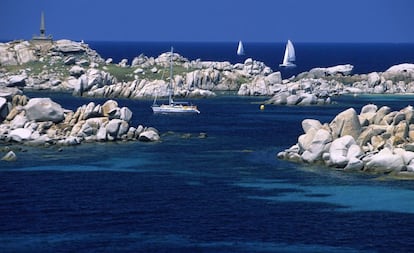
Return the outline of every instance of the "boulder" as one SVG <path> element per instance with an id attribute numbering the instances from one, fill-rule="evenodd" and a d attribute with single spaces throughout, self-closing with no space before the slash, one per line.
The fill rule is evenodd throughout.
<path id="1" fill-rule="evenodd" d="M 18 63 L 16 55 L 14 51 L 10 49 L 10 44 L 8 43 L 0 43 L 0 65 L 18 65 Z"/>
<path id="2" fill-rule="evenodd" d="M 76 63 L 76 57 L 72 56 L 69 56 L 64 59 L 63 60 L 64 64 L 67 65 L 72 65 Z"/>
<path id="3" fill-rule="evenodd" d="M 362 107 L 361 112 L 359 117 L 361 126 L 366 126 L 373 123 L 375 119 L 377 110 L 378 109 L 376 105 L 372 104 L 369 104 Z"/>
<path id="4" fill-rule="evenodd" d="M 8 78 L 8 82 L 6 86 L 9 87 L 18 87 L 16 86 L 22 87 L 26 85 L 26 79 L 28 78 L 26 74 L 23 74 L 19 75 L 15 75 L 11 76 Z"/>
<path id="5" fill-rule="evenodd" d="M 300 95 L 300 99 L 298 103 L 296 104 L 299 105 L 303 106 L 315 104 L 317 103 L 317 98 L 314 94 L 304 93 Z"/>
<path id="6" fill-rule="evenodd" d="M 402 171 L 405 166 L 403 158 L 399 155 L 395 154 L 389 149 L 388 148 L 384 148 L 379 152 L 371 157 L 367 163 L 365 165 L 364 170 L 367 171 L 383 173 L 396 172 Z"/>
<path id="7" fill-rule="evenodd" d="M 3 156 L 1 160 L 6 161 L 15 161 L 17 160 L 17 156 L 16 155 L 13 151 L 8 151 L 10 152 L 6 153 L 7 154 Z"/>
<path id="8" fill-rule="evenodd" d="M 139 141 L 148 142 L 159 141 L 160 138 L 158 133 L 155 131 L 151 129 L 147 129 L 147 130 L 140 133 L 138 139 Z"/>
<path id="9" fill-rule="evenodd" d="M 99 141 L 106 141 L 107 139 L 107 132 L 106 127 L 102 126 L 101 126 L 96 134 L 96 140 Z"/>
<path id="10" fill-rule="evenodd" d="M 28 41 L 24 41 L 14 46 L 14 50 L 16 53 L 16 57 L 19 64 L 24 64 L 32 61 L 36 61 L 37 59 L 36 54 L 35 56 L 35 51 Z"/>
<path id="11" fill-rule="evenodd" d="M 366 105 L 361 108 L 361 112 L 360 114 L 372 113 L 376 113 L 378 109 L 377 105 L 373 104 L 368 104 Z"/>
<path id="12" fill-rule="evenodd" d="M 351 158 L 350 158 L 347 164 L 344 168 L 344 170 L 349 171 L 359 171 L 363 169 L 364 165 L 363 161 L 360 160 L 360 159 L 353 157 Z"/>
<path id="13" fill-rule="evenodd" d="M 111 119 L 106 126 L 107 137 L 114 140 L 119 139 L 123 134 L 127 133 L 127 132 L 129 128 L 129 124 L 126 122 L 122 120 L 118 119 Z"/>
<path id="14" fill-rule="evenodd" d="M 414 64 L 410 63 L 405 63 L 401 64 L 395 65 L 386 70 L 385 72 L 402 73 L 410 72 L 414 72 Z"/>
<path id="15" fill-rule="evenodd" d="M 398 112 L 394 115 L 392 125 L 398 125 L 401 121 L 405 121 L 406 117 L 406 114 L 403 112 Z"/>
<path id="16" fill-rule="evenodd" d="M 70 53 L 77 53 L 84 52 L 85 50 L 81 43 L 76 42 L 68 40 L 57 40 L 59 41 L 55 41 L 55 45 L 54 50 L 65 54 Z"/>
<path id="17" fill-rule="evenodd" d="M 352 136 L 355 139 L 357 139 L 361 131 L 361 127 L 359 119 L 355 109 L 351 108 L 344 111 L 337 115 L 334 119 L 329 125 L 332 130 L 332 134 L 334 138 L 342 137 L 348 135 Z"/>
<path id="18" fill-rule="evenodd" d="M 277 93 L 271 98 L 264 103 L 269 104 L 283 105 L 287 104 L 287 98 L 289 95 L 289 93 L 287 92 L 281 92 Z"/>
<path id="19" fill-rule="evenodd" d="M 72 76 L 79 77 L 83 74 L 85 73 L 85 69 L 84 68 L 77 65 L 75 65 L 69 70 L 69 74 Z"/>
<path id="20" fill-rule="evenodd" d="M 204 97 L 202 98 L 213 97 L 217 95 L 213 92 L 208 90 L 196 88 L 197 89 L 192 90 L 188 95 L 188 97 Z"/>
<path id="21" fill-rule="evenodd" d="M 326 69 L 326 73 L 329 75 L 333 75 L 340 74 L 346 76 L 351 74 L 354 67 L 354 66 L 350 64 L 346 64 L 344 65 L 339 65 L 327 68 Z"/>
<path id="22" fill-rule="evenodd" d="M 297 143 L 299 147 L 301 152 L 305 152 L 304 151 L 309 149 L 312 142 L 314 138 L 316 133 L 319 130 L 315 129 L 310 129 L 306 134 L 300 135 L 298 139 L 298 143 Z"/>
<path id="23" fill-rule="evenodd" d="M 120 119 L 125 121 L 128 122 L 131 120 L 133 114 L 131 110 L 130 109 L 126 107 L 122 107 L 120 110 Z"/>
<path id="24" fill-rule="evenodd" d="M 373 93 L 376 94 L 382 94 L 384 93 L 386 89 L 385 89 L 384 85 L 380 84 L 379 84 L 375 86 L 373 90 Z"/>
<path id="25" fill-rule="evenodd" d="M 380 84 L 381 80 L 381 79 L 378 73 L 377 72 L 373 72 L 369 74 L 368 73 L 368 78 L 367 83 L 368 81 L 368 87 L 373 87 L 379 84 Z"/>
<path id="26" fill-rule="evenodd" d="M 118 130 L 118 134 L 117 138 L 122 138 L 124 134 L 125 135 L 126 135 L 129 129 L 129 124 L 125 121 L 121 120 L 121 123 Z"/>
<path id="27" fill-rule="evenodd" d="M 11 129 L 23 128 L 27 121 L 27 118 L 25 116 L 18 114 L 20 115 L 16 115 L 12 121 L 11 120 L 10 125 Z"/>
<path id="28" fill-rule="evenodd" d="M 269 84 L 273 85 L 274 84 L 278 84 L 282 83 L 282 81 L 281 72 L 275 72 L 265 77 L 265 81 Z"/>
<path id="29" fill-rule="evenodd" d="M 291 94 L 293 95 L 289 95 L 286 99 L 286 104 L 289 105 L 296 105 L 299 101 L 300 103 L 300 97 L 297 95 Z"/>
<path id="30" fill-rule="evenodd" d="M 118 107 L 118 103 L 114 100 L 107 100 L 102 106 L 102 110 L 103 116 L 108 116 L 110 111 L 114 110 L 113 109 Z"/>
<path id="31" fill-rule="evenodd" d="M 121 109 L 119 107 L 115 107 L 117 108 L 114 108 L 108 112 L 108 115 L 109 119 L 120 119 L 121 115 Z"/>
<path id="32" fill-rule="evenodd" d="M 62 107 L 58 104 L 54 102 L 49 98 L 31 98 L 28 102 L 24 108 L 26 112 L 26 116 L 28 120 L 41 121 L 51 121 L 55 123 L 58 123 L 64 120 L 64 111 Z"/>
<path id="33" fill-rule="evenodd" d="M 414 110 L 413 106 L 407 106 L 407 107 L 400 111 L 403 112 L 405 114 L 405 118 L 408 124 L 414 124 Z"/>
<path id="34" fill-rule="evenodd" d="M 2 87 L 0 91 L 0 98 L 4 98 L 8 100 L 9 101 L 13 99 L 15 95 L 21 95 L 24 93 L 21 90 L 16 87 Z"/>
<path id="35" fill-rule="evenodd" d="M 357 158 L 361 157 L 364 154 L 360 146 L 356 144 L 351 144 L 349 147 L 349 148 L 346 155 L 348 159 Z"/>
<path id="36" fill-rule="evenodd" d="M 122 59 L 121 62 L 120 61 L 118 65 L 121 67 L 127 67 L 128 65 L 128 59 Z"/>
<path id="37" fill-rule="evenodd" d="M 81 144 L 81 138 L 73 136 L 69 136 L 66 138 L 62 139 L 57 142 L 58 145 L 69 146 L 77 145 Z"/>
<path id="38" fill-rule="evenodd" d="M 391 112 L 391 108 L 387 106 L 382 106 L 381 109 L 380 107 L 376 113 L 375 118 L 373 124 L 379 125 L 380 124 L 384 124 L 383 119 L 384 121 L 385 116 L 389 114 Z"/>
<path id="39" fill-rule="evenodd" d="M 3 97 L 0 97 L 0 121 L 2 117 L 3 118 L 7 117 L 8 113 L 9 113 L 9 109 L 7 105 L 7 99 Z"/>
<path id="40" fill-rule="evenodd" d="M 313 119 L 306 119 L 302 121 L 302 128 L 306 134 L 311 129 L 319 130 L 322 126 L 322 123 L 321 125 L 320 121 Z"/>
<path id="41" fill-rule="evenodd" d="M 345 135 L 345 136 L 339 138 L 333 141 L 329 149 L 330 159 L 330 161 L 329 161 L 332 166 L 340 168 L 344 168 L 348 163 L 349 162 L 348 153 L 349 148 L 356 143 L 353 137 L 349 135 Z"/>
<path id="42" fill-rule="evenodd" d="M 52 139 L 46 134 L 40 135 L 35 137 L 34 134 L 36 133 L 33 133 L 31 137 L 32 140 L 29 141 L 25 144 L 33 146 L 39 146 L 44 145 L 51 142 Z M 38 132 L 37 134 L 39 134 Z"/>
<path id="43" fill-rule="evenodd" d="M 95 111 L 95 108 L 96 106 L 94 102 L 90 102 L 84 109 L 83 114 L 81 118 L 81 119 L 86 120 L 90 118 L 92 118 L 100 116 L 99 112 Z"/>
<path id="44" fill-rule="evenodd" d="M 32 130 L 27 128 L 19 128 L 12 130 L 8 135 L 11 140 L 18 142 L 26 141 L 29 140 L 32 134 Z"/>
<path id="45" fill-rule="evenodd" d="M 96 135 L 101 126 L 103 126 L 107 121 L 108 123 L 108 118 L 104 117 L 99 117 L 95 118 L 90 118 L 85 121 L 80 130 L 80 132 L 87 136 L 89 136 Z"/>
<path id="46" fill-rule="evenodd" d="M 407 140 L 408 140 L 409 132 L 409 126 L 406 121 L 401 121 L 399 124 L 394 127 L 393 136 L 394 137 L 399 140 L 403 142 Z"/>
<path id="47" fill-rule="evenodd" d="M 330 142 L 332 141 L 332 137 L 329 131 L 328 131 L 324 129 L 319 129 L 315 134 L 311 144 L 310 145 L 309 149 L 304 151 L 302 155 L 302 159 L 306 162 L 307 162 L 311 163 L 320 159 L 325 149 L 325 145 Z"/>
<path id="48" fill-rule="evenodd" d="M 403 158 L 404 164 L 408 165 L 409 164 L 413 161 L 414 161 L 414 152 L 405 150 L 401 148 L 396 148 L 392 151 L 394 151 L 394 154 L 400 155 Z"/>
<path id="49" fill-rule="evenodd" d="M 326 76 L 333 76 L 339 74 L 346 76 L 351 74 L 353 69 L 353 65 L 347 64 L 343 65 L 339 65 L 331 67 L 323 68 L 314 68 L 309 71 L 309 73 L 313 75 L 317 78 L 323 77 Z"/>
<path id="50" fill-rule="evenodd" d="M 82 87 L 84 91 L 89 90 L 94 87 L 95 88 L 103 87 L 105 85 L 111 85 L 113 82 L 113 77 L 108 73 L 104 71 L 97 69 L 93 68 L 89 68 L 86 72 L 86 73 L 81 76 L 82 86 Z"/>

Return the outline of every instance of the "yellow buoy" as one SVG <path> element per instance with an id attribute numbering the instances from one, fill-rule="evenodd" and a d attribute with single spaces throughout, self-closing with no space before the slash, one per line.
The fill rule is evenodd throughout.
<path id="1" fill-rule="evenodd" d="M 260 106 L 260 110 L 264 110 L 265 108 L 264 104 L 261 104 Z"/>

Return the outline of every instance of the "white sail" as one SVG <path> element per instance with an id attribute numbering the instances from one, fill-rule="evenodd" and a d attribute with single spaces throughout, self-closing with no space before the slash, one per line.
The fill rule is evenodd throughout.
<path id="1" fill-rule="evenodd" d="M 244 54 L 244 49 L 242 41 L 239 41 L 237 52 L 237 55 L 244 55 L 245 53 Z"/>
<path id="2" fill-rule="evenodd" d="M 279 66 L 286 67 L 294 67 L 297 66 L 293 63 L 296 59 L 295 54 L 295 50 L 293 44 L 289 39 L 286 45 L 283 61 Z"/>

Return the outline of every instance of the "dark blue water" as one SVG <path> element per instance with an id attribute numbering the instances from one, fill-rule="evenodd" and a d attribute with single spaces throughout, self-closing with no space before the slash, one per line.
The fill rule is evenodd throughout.
<path id="1" fill-rule="evenodd" d="M 236 56 L 237 43 L 223 42 L 219 43 L 167 42 L 88 42 L 91 48 L 96 49 L 105 59 L 111 57 L 116 63 L 125 58 L 131 62 L 134 57 L 142 53 L 148 56 L 156 57 L 162 53 L 169 51 L 172 45 L 175 51 L 190 60 L 197 60 L 195 59 L 218 61 L 228 61 L 234 64 L 240 62 L 244 62 L 245 59 L 252 58 L 263 62 L 275 71 L 279 71 L 279 65 L 282 61 L 285 47 L 284 43 L 254 43 L 244 42 L 245 56 Z M 354 74 L 360 74 L 374 72 L 383 72 L 391 66 L 397 64 L 414 62 L 414 44 L 394 43 L 395 44 L 367 43 L 363 44 L 325 43 L 295 43 L 296 59 L 297 68 L 291 69 L 281 69 L 282 74 L 285 78 L 311 69 L 315 67 L 328 67 L 343 64 L 350 64 L 354 65 Z"/>
<path id="2" fill-rule="evenodd" d="M 405 96 L 393 97 L 374 96 L 344 97 L 337 100 L 338 104 L 321 107 L 301 107 L 267 106 L 264 111 L 259 111 L 259 103 L 265 98 L 249 98 L 230 96 L 220 96 L 216 98 L 193 100 L 201 110 L 201 115 L 185 116 L 153 115 L 150 109 L 151 100 L 118 100 L 119 106 L 127 106 L 133 110 L 134 125 L 141 124 L 158 128 L 163 136 L 160 143 L 138 143 L 128 142 L 88 144 L 60 149 L 55 147 L 43 148 L 24 147 L 17 154 L 18 160 L 12 163 L 0 162 L 0 252 L 411 252 L 414 246 L 412 229 L 414 225 L 414 182 L 385 179 L 376 175 L 342 172 L 315 166 L 304 166 L 277 160 L 275 154 L 295 143 L 302 132 L 300 123 L 305 118 L 315 118 L 328 123 L 339 112 L 353 105 L 358 110 L 368 102 L 391 106 L 395 111 L 413 102 L 414 97 Z M 76 98 L 63 94 L 42 94 L 51 97 L 66 108 L 72 109 L 89 102 L 89 98 Z M 207 133 L 208 138 L 199 138 L 200 132 Z M 104 100 L 93 100 L 100 103 Z"/>

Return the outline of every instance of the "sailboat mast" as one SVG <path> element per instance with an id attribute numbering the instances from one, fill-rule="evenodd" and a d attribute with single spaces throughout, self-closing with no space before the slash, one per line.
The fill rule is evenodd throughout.
<path id="1" fill-rule="evenodd" d="M 173 54 L 173 47 L 171 47 L 170 60 L 170 73 L 169 90 L 169 104 L 173 104 L 172 95 L 173 90 L 172 86 L 173 70 L 173 60 L 172 62 Z"/>

